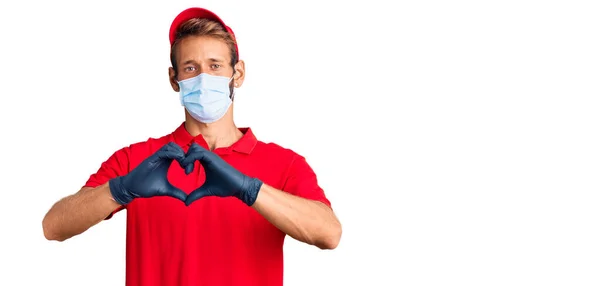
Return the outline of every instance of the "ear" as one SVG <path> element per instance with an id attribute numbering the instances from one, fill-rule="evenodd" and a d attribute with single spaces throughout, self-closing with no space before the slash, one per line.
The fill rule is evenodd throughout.
<path id="1" fill-rule="evenodd" d="M 175 92 L 179 92 L 179 85 L 176 78 L 176 74 L 175 70 L 171 67 L 169 67 L 169 80 L 172 87 Z"/>
<path id="2" fill-rule="evenodd" d="M 239 60 L 234 67 L 235 72 L 233 81 L 235 89 L 241 87 L 244 81 L 245 75 L 245 64 L 243 60 Z"/>

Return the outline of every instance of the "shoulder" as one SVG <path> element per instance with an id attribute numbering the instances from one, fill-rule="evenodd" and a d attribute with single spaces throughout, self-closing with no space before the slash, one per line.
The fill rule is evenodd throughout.
<path id="1" fill-rule="evenodd" d="M 264 156 L 273 157 L 273 159 L 278 159 L 282 161 L 292 161 L 302 156 L 295 151 L 289 148 L 285 147 L 273 142 L 269 142 L 257 141 L 257 143 L 254 152 L 260 155 Z"/>
<path id="2" fill-rule="evenodd" d="M 104 183 L 113 178 L 127 174 L 129 171 L 154 152 L 153 150 L 163 142 L 167 142 L 168 136 L 164 136 L 159 138 L 150 138 L 145 141 L 136 142 L 122 147 L 114 152 L 104 161 L 96 172 L 90 176 L 85 185 L 87 187 L 95 187 Z"/>
<path id="3" fill-rule="evenodd" d="M 261 162 L 261 165 L 266 166 L 271 170 L 279 170 L 284 177 L 293 176 L 297 175 L 299 173 L 312 172 L 312 169 L 304 156 L 291 148 L 271 142 L 266 142 L 258 141 L 253 154 L 258 157 Z"/>
<path id="4" fill-rule="evenodd" d="M 131 150 L 141 151 L 146 150 L 159 149 L 164 145 L 170 142 L 172 138 L 172 134 L 170 134 L 159 137 L 149 137 L 147 140 L 143 141 L 134 142 L 128 146 Z"/>

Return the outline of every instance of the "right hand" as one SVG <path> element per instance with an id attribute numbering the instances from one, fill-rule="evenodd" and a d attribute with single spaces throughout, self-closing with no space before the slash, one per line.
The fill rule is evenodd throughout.
<path id="1" fill-rule="evenodd" d="M 167 176 L 168 170 L 174 159 L 181 164 L 185 157 L 185 153 L 182 148 L 173 142 L 169 142 L 152 155 L 143 161 L 127 175 L 114 178 L 109 181 L 109 185 L 110 191 L 115 201 L 121 205 L 125 205 L 129 203 L 135 198 L 148 198 L 156 196 L 170 196 L 185 202 L 187 194 L 175 187 L 168 181 Z"/>

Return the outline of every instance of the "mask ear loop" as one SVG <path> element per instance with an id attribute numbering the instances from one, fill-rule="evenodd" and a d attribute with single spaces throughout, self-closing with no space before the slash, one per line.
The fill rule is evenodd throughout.
<path id="1" fill-rule="evenodd" d="M 234 84 L 232 88 L 231 89 L 231 94 L 230 98 L 232 102 L 234 99 L 235 94 L 235 90 L 237 87 L 237 82 L 236 84 L 234 80 Z M 234 69 L 234 72 L 232 76 L 229 81 L 231 82 L 234 78 L 234 76 L 236 72 Z"/>

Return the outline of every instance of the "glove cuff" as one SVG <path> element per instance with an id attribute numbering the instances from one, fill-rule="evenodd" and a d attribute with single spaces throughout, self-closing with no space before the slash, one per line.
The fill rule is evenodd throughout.
<path id="1" fill-rule="evenodd" d="M 240 198 L 246 205 L 251 206 L 253 205 L 257 198 L 259 192 L 263 184 L 263 182 L 258 179 L 254 178 L 251 178 L 245 182 L 244 186 L 244 190 L 241 194 Z"/>
<path id="2" fill-rule="evenodd" d="M 122 183 L 122 177 L 116 177 L 116 178 L 109 180 L 109 188 L 112 196 L 116 202 L 122 205 L 125 205 L 130 203 L 133 199 L 133 198 L 125 188 Z"/>

